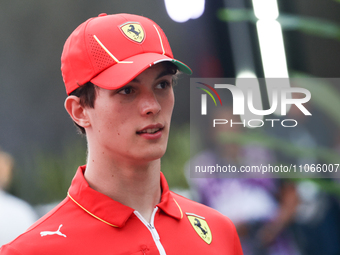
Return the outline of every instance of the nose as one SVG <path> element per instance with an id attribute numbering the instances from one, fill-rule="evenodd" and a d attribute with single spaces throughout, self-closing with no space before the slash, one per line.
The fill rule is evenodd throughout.
<path id="1" fill-rule="evenodd" d="M 141 114 L 145 116 L 148 115 L 154 115 L 159 113 L 161 109 L 161 105 L 160 105 L 158 100 L 154 92 L 149 91 L 151 92 L 146 93 L 141 99 L 140 104 L 140 110 Z"/>

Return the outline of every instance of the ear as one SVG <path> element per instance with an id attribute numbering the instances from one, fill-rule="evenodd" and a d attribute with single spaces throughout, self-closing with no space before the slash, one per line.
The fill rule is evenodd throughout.
<path id="1" fill-rule="evenodd" d="M 84 128 L 85 128 L 91 125 L 90 124 L 89 119 L 87 115 L 86 108 L 84 107 L 80 104 L 80 98 L 76 96 L 71 95 L 66 98 L 64 105 L 66 110 L 74 122 L 78 124 L 80 126 Z"/>

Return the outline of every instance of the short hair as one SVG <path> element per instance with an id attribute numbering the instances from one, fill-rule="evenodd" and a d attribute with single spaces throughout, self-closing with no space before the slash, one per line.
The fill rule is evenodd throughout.
<path id="1" fill-rule="evenodd" d="M 85 85 L 81 86 L 75 90 L 70 93 L 70 95 L 77 96 L 80 100 L 80 104 L 83 108 L 84 107 L 94 108 L 94 105 L 96 97 L 96 91 L 98 87 L 99 86 L 97 86 L 91 82 L 87 82 Z M 174 75 L 173 84 L 174 86 L 177 80 L 178 68 L 175 64 L 167 61 L 162 63 L 166 66 L 166 67 L 169 74 Z M 79 125 L 75 122 L 74 122 L 80 134 L 85 135 L 86 133 L 85 129 Z"/>

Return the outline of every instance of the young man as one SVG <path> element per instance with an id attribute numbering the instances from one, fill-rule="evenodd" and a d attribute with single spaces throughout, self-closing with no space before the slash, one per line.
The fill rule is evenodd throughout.
<path id="1" fill-rule="evenodd" d="M 174 104 L 174 96 L 172 87 L 173 77 L 177 70 L 190 74 L 191 70 L 184 64 L 174 59 L 167 38 L 159 26 L 149 19 L 139 16 L 127 14 L 108 15 L 102 14 L 97 17 L 88 20 L 77 28 L 66 41 L 62 57 L 62 72 L 68 96 L 65 102 L 65 107 L 71 118 L 86 135 L 88 146 L 87 165 L 79 168 L 64 201 L 15 240 L 1 248 L 0 254 L 50 254 L 188 254 L 242 254 L 238 236 L 234 226 L 229 219 L 214 210 L 184 198 L 171 192 L 164 177 L 160 171 L 160 159 L 166 150 L 172 112 Z"/>

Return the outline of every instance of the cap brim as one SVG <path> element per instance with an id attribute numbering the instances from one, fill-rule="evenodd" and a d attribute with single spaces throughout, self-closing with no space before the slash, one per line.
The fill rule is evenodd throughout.
<path id="1" fill-rule="evenodd" d="M 188 66 L 181 62 L 175 59 L 170 58 L 164 55 L 155 53 L 144 53 L 128 58 L 121 62 L 117 63 L 110 67 L 105 70 L 90 80 L 92 83 L 102 88 L 111 90 L 120 88 L 128 83 L 145 70 L 150 67 L 161 62 L 165 61 L 169 61 L 176 65 L 181 72 L 188 74 L 192 74 L 191 70 Z"/>

